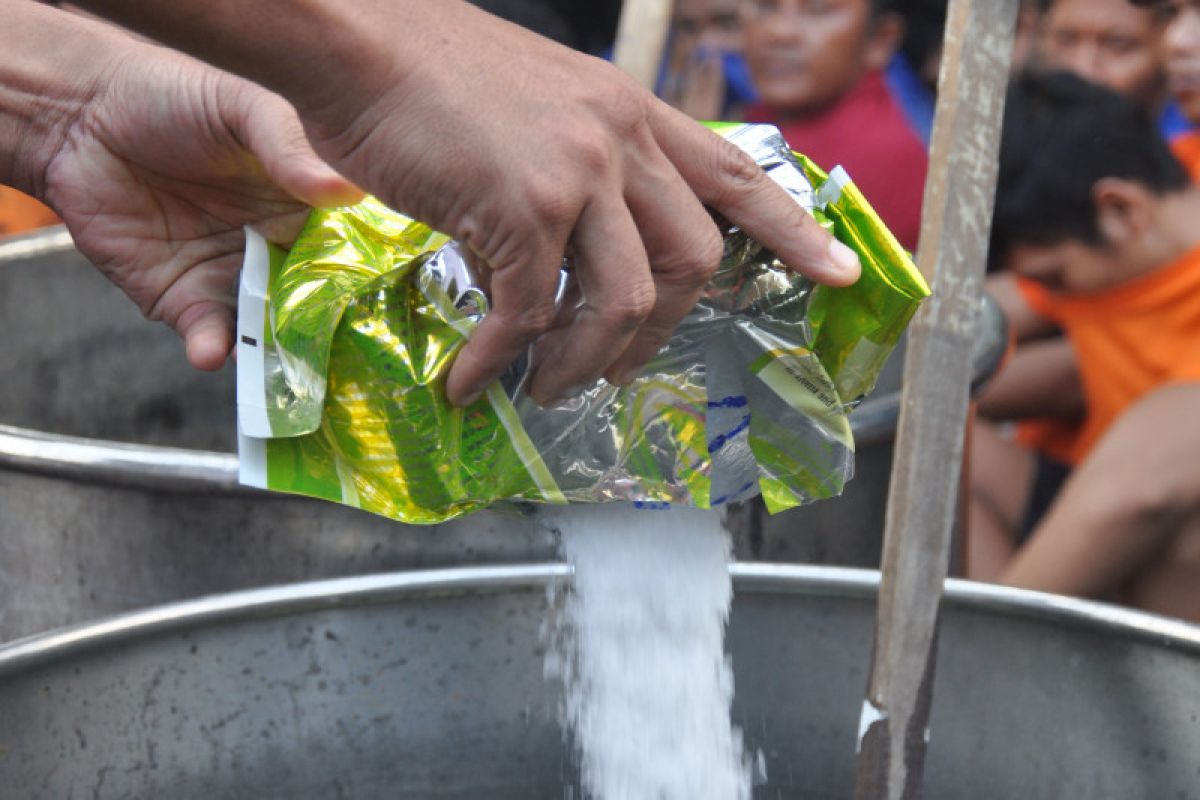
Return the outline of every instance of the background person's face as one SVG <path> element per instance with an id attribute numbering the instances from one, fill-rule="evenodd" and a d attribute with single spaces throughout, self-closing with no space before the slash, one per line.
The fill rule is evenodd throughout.
<path id="1" fill-rule="evenodd" d="M 676 0 L 673 21 L 673 40 L 675 53 L 687 57 L 700 46 L 719 52 L 740 52 L 742 48 L 742 33 L 739 0 Z"/>
<path id="2" fill-rule="evenodd" d="M 1165 84 L 1164 64 L 1159 39 L 1161 31 L 1154 12 L 1131 5 L 1129 0 L 1056 0 L 1043 16 L 1037 59 L 1046 67 L 1065 69 L 1126 95 L 1148 108 L 1154 108 L 1163 99 Z"/>
<path id="3" fill-rule="evenodd" d="M 872 23 L 869 0 L 747 0 L 744 6 L 746 58 L 761 99 L 768 105 L 778 108 L 806 111 L 815 111 L 833 102 L 853 87 L 867 70 L 881 66 L 872 62 L 868 53 Z"/>
<path id="4" fill-rule="evenodd" d="M 1200 0 L 1173 0 L 1164 4 L 1163 12 L 1166 19 L 1163 37 L 1163 49 L 1170 90 L 1179 104 L 1184 114 L 1194 123 L 1200 124 Z"/>
<path id="5" fill-rule="evenodd" d="M 1089 294 L 1113 288 L 1128 279 L 1121 259 L 1108 247 L 1072 240 L 1046 245 L 1021 244 L 1014 246 L 1006 260 L 1005 267 L 1016 274 L 1043 284 L 1051 291 L 1070 294 Z"/>

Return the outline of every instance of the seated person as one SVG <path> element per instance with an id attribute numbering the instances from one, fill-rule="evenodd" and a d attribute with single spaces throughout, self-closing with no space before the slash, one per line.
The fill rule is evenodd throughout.
<path id="1" fill-rule="evenodd" d="M 1158 14 L 1162 25 L 1161 46 L 1170 90 L 1181 114 L 1193 125 L 1200 125 L 1200 0 L 1132 0 L 1136 5 L 1143 6 Z M 1194 181 L 1200 181 L 1200 132 L 1193 131 L 1183 133 L 1171 141 L 1177 157 L 1185 164 Z"/>
<path id="2" fill-rule="evenodd" d="M 990 281 L 1008 307 L 1017 336 L 1029 340 L 1055 324 L 1064 330 L 1076 349 L 1087 413 L 1071 455 L 1071 475 L 1026 542 L 1019 542 L 1020 517 L 1031 496 L 1032 455 L 1011 441 L 990 441 L 973 456 L 972 470 L 1007 473 L 1008 490 L 987 496 L 974 491 L 967 554 L 969 575 L 981 578 L 979 557 L 998 554 L 1006 544 L 1016 551 L 995 577 L 1008 585 L 1097 598 L 1120 599 L 1152 611 L 1200 620 L 1200 382 L 1200 195 L 1144 110 L 1126 98 L 1065 73 L 1019 76 L 1009 93 L 991 255 L 1011 273 Z"/>
<path id="3" fill-rule="evenodd" d="M 1162 110 L 1166 87 L 1164 62 L 1159 50 L 1160 14 L 1133 6 L 1126 0 L 1043 0 L 1043 13 L 1033 39 L 1031 64 L 1037 68 L 1066 70 L 1129 97 L 1155 115 Z M 1079 397 L 1077 372 L 1070 342 L 1053 336 L 1039 342 L 1023 344 L 1013 356 L 1013 368 L 991 385 L 981 398 L 979 408 L 981 426 L 989 419 L 1020 417 L 1017 433 L 1019 441 L 1039 451 L 1036 503 L 1030 510 L 1029 524 L 1053 498 L 1057 476 L 1063 475 L 1062 464 L 1069 460 L 1083 406 L 1068 414 L 1062 400 Z"/>
<path id="4" fill-rule="evenodd" d="M 666 61 L 658 93 L 666 101 L 697 120 L 739 119 L 745 107 L 757 98 L 744 60 L 742 21 L 739 8 L 741 0 L 676 0 Z"/>
<path id="5" fill-rule="evenodd" d="M 887 0 L 747 0 L 745 21 L 746 55 L 761 102 L 747 110 L 748 121 L 777 124 L 790 144 L 826 169 L 842 164 L 905 248 L 916 248 L 927 163 L 926 150 L 887 87 L 882 72 L 893 57 L 903 32 L 903 22 Z"/>

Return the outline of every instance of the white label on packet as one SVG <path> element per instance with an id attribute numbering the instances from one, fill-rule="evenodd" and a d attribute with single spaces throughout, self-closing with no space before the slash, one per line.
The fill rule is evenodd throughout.
<path id="1" fill-rule="evenodd" d="M 248 226 L 245 230 L 246 244 L 238 296 L 236 358 L 238 422 L 240 435 L 261 438 L 271 438 L 271 428 L 266 406 L 264 368 L 265 349 L 264 342 L 267 297 L 271 261 L 270 246 L 266 239 Z"/>

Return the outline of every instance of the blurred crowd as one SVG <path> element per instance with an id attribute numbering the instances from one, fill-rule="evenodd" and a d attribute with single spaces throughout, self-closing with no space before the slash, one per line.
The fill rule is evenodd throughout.
<path id="1" fill-rule="evenodd" d="M 1009 320 L 1014 345 L 1006 364 L 978 399 L 966 467 L 969 482 L 965 569 L 968 577 L 1027 588 L 1122 602 L 1152 611 L 1200 620 L 1200 313 L 1200 138 L 1200 3 L 1195 0 L 1037 0 L 1021 4 L 1004 130 L 987 287 Z M 778 124 L 791 145 L 825 166 L 844 165 L 903 244 L 916 248 L 947 0 L 679 0 L 661 90 L 664 97 L 689 114 Z"/>
<path id="2" fill-rule="evenodd" d="M 1200 0 L 1026 0 L 1020 10 L 1004 131 L 987 288 L 1007 315 L 1015 342 L 1004 367 L 980 395 L 968 449 L 969 503 L 964 565 L 967 577 L 1118 602 L 1200 620 L 1200 456 L 1200 352 L 1200 169 Z M 843 165 L 905 247 L 916 249 L 948 0 L 677 0 L 658 94 L 694 118 L 767 122 L 779 126 L 792 146 L 825 167 Z M 477 0 L 479 5 L 568 45 L 600 55 L 610 52 L 620 2 L 572 3 L 549 0 Z M 50 209 L 0 186 L 0 236 L 54 222 Z"/>

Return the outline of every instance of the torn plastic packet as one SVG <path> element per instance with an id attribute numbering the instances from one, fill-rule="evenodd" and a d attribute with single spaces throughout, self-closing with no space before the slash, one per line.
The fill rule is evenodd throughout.
<path id="1" fill-rule="evenodd" d="M 333 500 L 410 523 L 436 523 L 505 501 L 557 503 L 626 500 L 652 507 L 685 504 L 707 508 L 761 494 L 771 512 L 838 494 L 853 471 L 853 443 L 847 415 L 873 382 L 928 288 L 906 254 L 842 171 L 828 175 L 789 150 L 777 130 L 765 125 L 719 124 L 714 129 L 752 155 L 774 180 L 861 256 L 864 277 L 854 286 L 840 289 L 818 286 L 786 269 L 774 256 L 735 227 L 725 230 L 725 257 L 700 300 L 653 362 L 625 389 L 599 381 L 574 399 L 553 408 L 539 408 L 526 393 L 527 363 L 518 362 L 469 409 L 451 407 L 443 385 L 451 361 L 488 309 L 488 301 L 458 243 L 370 199 L 354 207 L 315 211 L 289 254 L 249 232 L 239 301 L 238 397 L 242 483 Z"/>

